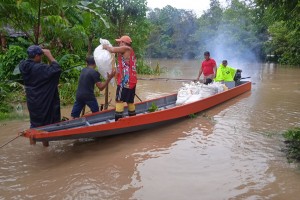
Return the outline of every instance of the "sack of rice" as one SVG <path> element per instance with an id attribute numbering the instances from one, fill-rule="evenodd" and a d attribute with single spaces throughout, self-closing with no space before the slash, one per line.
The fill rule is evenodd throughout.
<path id="1" fill-rule="evenodd" d="M 185 101 L 189 99 L 192 94 L 191 95 L 191 90 L 188 89 L 183 87 L 184 88 L 180 88 L 177 94 L 176 106 L 177 105 L 181 105 L 185 103 Z"/>
<path id="2" fill-rule="evenodd" d="M 103 48 L 104 43 L 106 45 L 112 46 L 108 40 L 104 39 L 100 39 L 100 44 L 94 51 L 93 55 L 99 72 L 104 79 L 107 79 L 107 73 L 111 73 L 112 69 L 113 69 L 116 67 L 115 60 L 115 55 L 104 49 Z M 115 80 L 114 78 L 109 82 L 113 85 L 115 84 Z"/>

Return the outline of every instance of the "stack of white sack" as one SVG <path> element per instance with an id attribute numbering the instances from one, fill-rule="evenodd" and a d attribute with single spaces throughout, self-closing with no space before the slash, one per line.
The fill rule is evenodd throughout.
<path id="1" fill-rule="evenodd" d="M 176 105 L 180 105 L 194 102 L 199 100 L 216 94 L 224 91 L 228 90 L 228 89 L 225 84 L 223 84 L 219 82 L 214 82 L 210 84 L 206 85 L 199 82 L 196 83 L 192 82 L 190 84 L 184 83 L 182 87 L 179 90 L 177 94 L 177 96 Z"/>
<path id="2" fill-rule="evenodd" d="M 94 57 L 98 70 L 102 77 L 105 77 L 103 78 L 107 79 L 107 73 L 111 73 L 112 69 L 113 69 L 116 67 L 115 60 L 115 55 L 104 49 L 103 50 L 103 45 L 107 45 L 111 47 L 113 47 L 112 46 L 108 40 L 100 38 L 100 44 L 94 51 Z M 115 84 L 115 80 L 114 78 L 109 82 L 113 85 Z"/>

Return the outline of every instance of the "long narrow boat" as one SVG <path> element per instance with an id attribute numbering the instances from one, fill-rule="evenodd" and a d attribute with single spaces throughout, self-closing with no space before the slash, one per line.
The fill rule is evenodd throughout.
<path id="1" fill-rule="evenodd" d="M 173 94 L 166 96 L 142 102 L 136 104 L 136 116 L 132 116 L 130 117 L 126 116 L 117 121 L 114 120 L 115 113 L 114 109 L 107 110 L 87 115 L 77 119 L 62 122 L 32 129 L 25 130 L 22 134 L 25 137 L 29 138 L 31 144 L 35 144 L 37 142 L 47 143 L 49 141 L 85 138 L 94 138 L 120 134 L 147 129 L 170 122 L 176 119 L 184 117 L 207 109 L 217 105 L 244 93 L 251 90 L 251 82 L 246 81 L 242 81 L 239 85 L 228 90 L 206 98 L 187 104 L 176 106 L 177 94 Z M 155 112 L 150 112 L 149 109 L 154 105 L 158 108 Z M 125 108 L 124 114 L 127 113 L 127 108 Z"/>

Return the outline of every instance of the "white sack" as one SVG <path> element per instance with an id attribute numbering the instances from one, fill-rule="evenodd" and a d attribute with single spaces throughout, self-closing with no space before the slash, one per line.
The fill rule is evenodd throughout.
<path id="1" fill-rule="evenodd" d="M 189 99 L 191 95 L 192 95 L 190 90 L 186 88 L 181 88 L 178 92 L 177 96 L 176 105 L 181 105 L 185 103 L 185 101 Z"/>
<path id="2" fill-rule="evenodd" d="M 116 67 L 115 60 L 115 55 L 104 49 L 103 50 L 103 45 L 109 45 L 111 48 L 112 46 L 108 40 L 100 38 L 100 44 L 94 51 L 94 58 L 99 72 L 104 79 L 107 79 L 107 73 L 111 73 L 112 69 L 113 69 Z M 115 78 L 112 78 L 110 82 L 113 86 L 115 83 Z"/>
<path id="3" fill-rule="evenodd" d="M 228 89 L 226 87 L 225 85 L 218 82 L 214 82 L 210 84 L 206 85 L 199 82 L 196 83 L 192 82 L 190 84 L 184 83 L 182 87 L 178 90 L 176 105 L 179 105 L 191 103 L 211 96 L 224 91 Z"/>
<path id="4" fill-rule="evenodd" d="M 203 98 L 201 94 L 194 94 L 190 96 L 184 103 L 185 104 L 191 103 L 199 100 Z"/>

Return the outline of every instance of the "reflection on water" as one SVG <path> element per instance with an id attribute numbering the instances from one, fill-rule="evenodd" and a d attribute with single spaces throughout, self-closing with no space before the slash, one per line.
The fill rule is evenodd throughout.
<path id="1" fill-rule="evenodd" d="M 150 130 L 94 140 L 76 140 L 52 142 L 49 148 L 45 148 L 40 144 L 30 147 L 28 139 L 20 138 L 11 143 L 0 151 L 0 199 L 183 199 L 297 199 L 300 194 L 300 174 L 296 166 L 287 163 L 284 155 L 281 151 L 282 145 L 281 133 L 290 127 L 300 126 L 300 109 L 299 105 L 300 91 L 300 69 L 283 69 L 273 65 L 245 64 L 239 64 L 243 70 L 243 76 L 250 76 L 253 83 L 251 91 L 204 112 L 198 114 L 196 118 L 184 118 L 166 126 L 156 127 Z M 145 81 L 140 81 L 136 92 L 142 100 L 148 99 L 176 92 L 183 82 L 162 80 L 156 81 Z M 160 77 L 192 78 L 197 75 L 200 62 L 196 61 L 165 61 L 159 61 L 160 66 L 167 68 L 167 72 Z M 0 145 L 12 138 L 20 131 L 28 127 L 29 121 L 0 122 Z M 70 107 L 66 107 L 62 112 L 66 117 L 70 111 Z"/>

